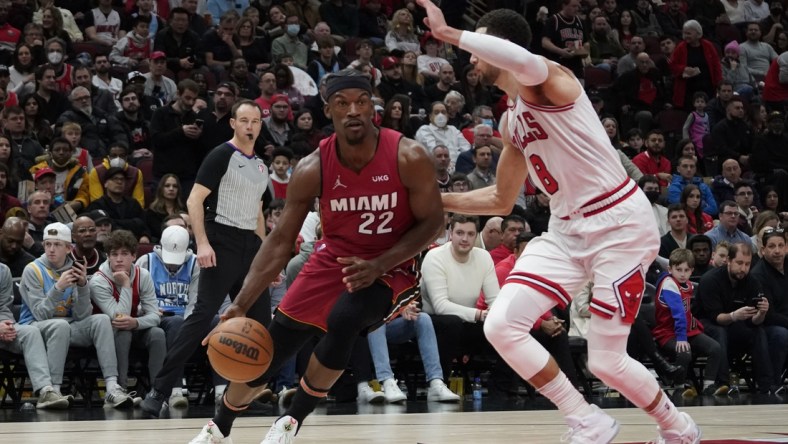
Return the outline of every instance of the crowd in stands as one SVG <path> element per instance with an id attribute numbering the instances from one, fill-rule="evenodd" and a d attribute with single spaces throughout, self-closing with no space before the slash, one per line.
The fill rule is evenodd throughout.
<path id="1" fill-rule="evenodd" d="M 74 397 L 61 391 L 67 347 L 95 347 L 107 390 L 106 403 L 116 408 L 134 405 L 138 400 L 128 389 L 128 349 L 146 348 L 150 375 L 156 375 L 170 341 L 195 301 L 199 268 L 193 261 L 194 241 L 185 204 L 206 153 L 231 138 L 230 111 L 236 100 L 251 98 L 263 109 L 264 125 L 254 150 L 271 169 L 264 214 L 270 231 L 286 203 L 290 172 L 333 131 L 320 96 L 326 74 L 352 67 L 367 76 L 374 90 L 375 122 L 420 142 L 433 156 L 441 192 L 462 192 L 492 185 L 503 144 L 497 124 L 513 99 L 483 80 L 467 54 L 432 37 L 414 0 L 174 0 L 22 1 L 0 0 L 0 263 L 0 349 L 22 354 L 41 408 L 68 408 Z M 642 310 L 630 338 L 632 355 L 652 363 L 664 384 L 678 386 L 685 396 L 734 394 L 743 374 L 760 393 L 782 393 L 788 347 L 788 289 L 785 228 L 788 223 L 788 9 L 781 0 L 571 0 L 523 2 L 491 1 L 489 7 L 511 7 L 525 14 L 534 35 L 529 49 L 569 68 L 583 84 L 623 166 L 649 198 L 662 238 L 659 257 L 647 274 L 654 310 Z M 385 347 L 415 339 L 421 353 L 430 401 L 458 402 L 445 383 L 477 356 L 492 357 L 490 386 L 508 392 L 520 382 L 483 337 L 481 326 L 505 276 L 532 238 L 550 230 L 550 196 L 528 181 L 522 184 L 516 205 L 506 217 L 446 215 L 446 226 L 422 259 L 422 301 L 370 337 L 352 366 L 360 376 L 359 400 L 399 402 L 405 399 Z M 567 311 L 548 311 L 533 329 L 576 386 L 582 385 L 569 352 L 569 337 L 584 337 L 594 283 L 589 283 Z M 319 217 L 313 212 L 303 228 L 291 262 L 273 293 L 274 307 L 320 240 Z M 463 27 L 464 1 L 442 1 L 450 25 Z M 293 362 L 276 382 L 284 396 L 301 369 Z M 172 407 L 186 404 L 178 387 L 169 399 Z M 384 393 L 371 390 L 365 379 L 379 378 Z M 697 355 L 707 358 L 702 372 L 693 364 Z M 227 382 L 216 381 L 217 400 Z"/>

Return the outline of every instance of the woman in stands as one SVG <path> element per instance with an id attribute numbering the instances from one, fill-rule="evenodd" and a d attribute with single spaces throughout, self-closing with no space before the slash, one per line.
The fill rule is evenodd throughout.
<path id="1" fill-rule="evenodd" d="M 687 229 L 690 234 L 703 234 L 714 227 L 713 218 L 702 211 L 701 193 L 699 188 L 693 184 L 688 184 L 682 191 L 680 202 L 685 208 L 688 221 L 688 225 Z"/>
<path id="2" fill-rule="evenodd" d="M 409 138 L 413 138 L 415 134 L 413 127 L 410 123 L 410 98 L 402 94 L 396 94 L 389 100 L 384 109 L 381 126 L 387 128 L 400 132 Z"/>
<path id="3" fill-rule="evenodd" d="M 320 129 L 314 127 L 314 118 L 311 111 L 307 108 L 303 108 L 294 115 L 295 128 L 294 137 L 299 134 L 302 134 L 303 140 L 308 143 L 312 151 L 318 148 L 319 143 L 325 136 Z"/>
<path id="4" fill-rule="evenodd" d="M 165 218 L 171 215 L 176 215 L 187 211 L 182 201 L 180 181 L 175 174 L 165 174 L 160 181 L 156 190 L 156 194 L 153 201 L 145 212 L 145 221 L 152 238 L 153 242 L 157 242 L 161 235 L 162 228 L 162 224 Z"/>
<path id="5" fill-rule="evenodd" d="M 402 78 L 408 82 L 420 85 L 424 85 L 424 78 L 418 71 L 417 59 L 418 55 L 412 51 L 408 51 L 403 54 L 401 61 Z"/>
<path id="6" fill-rule="evenodd" d="M 35 69 L 37 65 L 34 59 L 31 46 L 21 42 L 14 50 L 13 59 L 13 63 L 9 69 L 10 77 L 10 81 L 7 90 L 14 92 L 20 97 L 34 93 L 36 88 L 35 75 Z"/>
<path id="7" fill-rule="evenodd" d="M 238 22 L 233 38 L 237 47 L 247 62 L 250 72 L 260 72 L 270 67 L 270 62 L 271 58 L 266 40 L 257 37 L 254 22 L 250 17 L 242 17 Z M 255 9 L 251 7 L 247 9 Z"/>
<path id="8" fill-rule="evenodd" d="M 472 113 L 475 108 L 480 105 L 493 106 L 493 98 L 488 88 L 483 85 L 481 81 L 481 76 L 475 65 L 469 64 L 463 68 L 460 80 L 460 87 L 459 89 L 466 101 L 463 113 Z"/>
<path id="9" fill-rule="evenodd" d="M 53 132 L 51 124 L 43 115 L 42 110 L 45 105 L 40 97 L 35 94 L 30 94 L 20 99 L 20 105 L 24 111 L 26 122 L 27 131 L 35 135 L 39 143 L 44 147 L 48 145 L 53 136 Z"/>
<path id="10" fill-rule="evenodd" d="M 386 36 L 385 41 L 387 49 L 391 52 L 397 50 L 405 52 L 412 51 L 417 54 L 421 54 L 421 46 L 418 37 L 415 32 L 413 16 L 408 9 L 400 9 L 395 12 L 390 23 L 390 29 Z"/>

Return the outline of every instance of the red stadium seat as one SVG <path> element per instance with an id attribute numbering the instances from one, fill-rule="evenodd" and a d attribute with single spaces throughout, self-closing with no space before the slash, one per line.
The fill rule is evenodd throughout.
<path id="1" fill-rule="evenodd" d="M 586 66 L 584 70 L 585 88 L 588 90 L 597 90 L 606 88 L 612 85 L 613 81 L 611 72 L 604 69 L 598 68 L 591 66 Z"/>

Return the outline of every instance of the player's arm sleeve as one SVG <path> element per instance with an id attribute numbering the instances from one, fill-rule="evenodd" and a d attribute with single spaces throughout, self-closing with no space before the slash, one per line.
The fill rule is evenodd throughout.
<path id="1" fill-rule="evenodd" d="M 545 60 L 522 47 L 509 41 L 494 36 L 466 31 L 462 31 L 459 41 L 460 48 L 470 52 L 479 58 L 501 69 L 512 72 L 517 80 L 525 86 L 533 86 L 541 84 L 547 80 L 548 74 L 548 67 Z"/>
<path id="2" fill-rule="evenodd" d="M 674 330 L 677 341 L 687 341 L 687 327 L 686 316 L 684 307 L 680 292 L 676 284 L 672 281 L 665 281 L 659 295 L 659 302 L 668 307 L 674 320 Z"/>
<path id="3" fill-rule="evenodd" d="M 212 191 L 217 190 L 222 178 L 227 170 L 230 159 L 233 153 L 232 149 L 230 149 L 225 144 L 214 149 L 208 154 L 198 170 L 195 183 L 202 185 Z"/>

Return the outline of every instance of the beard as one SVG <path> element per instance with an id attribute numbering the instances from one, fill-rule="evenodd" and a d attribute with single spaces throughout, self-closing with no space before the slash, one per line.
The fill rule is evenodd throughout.
<path id="1" fill-rule="evenodd" d="M 84 114 L 91 117 L 93 109 L 91 104 L 80 108 L 77 108 L 77 110 Z"/>

